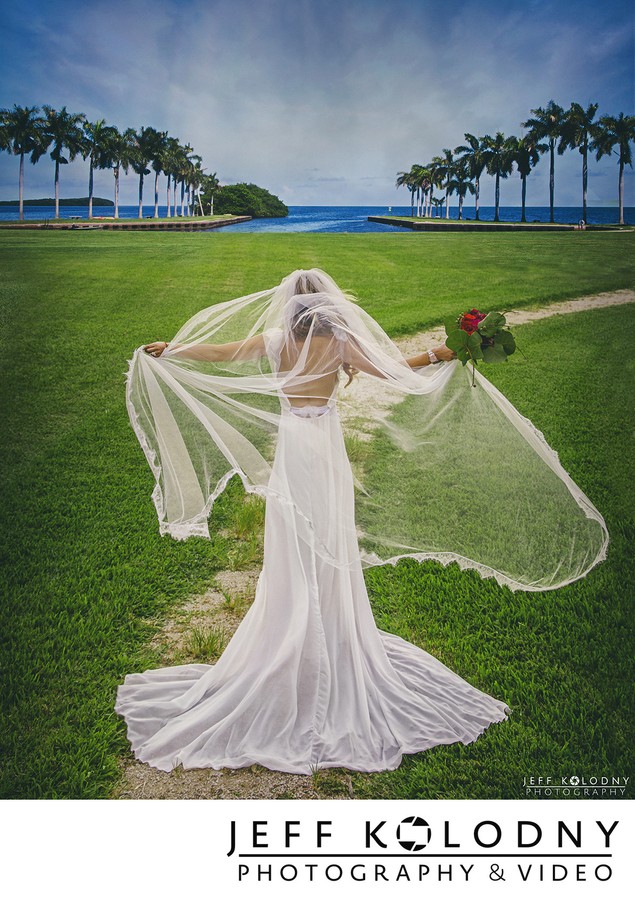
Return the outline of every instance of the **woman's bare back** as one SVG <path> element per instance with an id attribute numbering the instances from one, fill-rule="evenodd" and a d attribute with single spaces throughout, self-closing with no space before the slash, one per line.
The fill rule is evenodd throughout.
<path id="1" fill-rule="evenodd" d="M 329 336 L 312 336 L 303 367 L 297 372 L 298 380 L 287 385 L 282 389 L 293 407 L 308 405 L 323 406 L 333 397 L 339 382 L 339 370 L 342 364 L 339 348 L 339 341 Z M 285 342 L 280 355 L 280 372 L 291 371 L 297 366 L 305 346 L 305 341 Z M 303 381 L 304 376 L 308 377 L 308 381 Z"/>

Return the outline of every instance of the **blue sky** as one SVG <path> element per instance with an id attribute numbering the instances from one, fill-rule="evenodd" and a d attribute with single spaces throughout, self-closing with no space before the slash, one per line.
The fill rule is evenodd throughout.
<path id="1" fill-rule="evenodd" d="M 205 169 L 217 172 L 222 182 L 251 181 L 270 189 L 290 205 L 359 205 L 408 204 L 408 193 L 394 188 L 396 173 L 462 143 L 464 132 L 518 134 L 531 109 L 553 100 L 561 104 L 599 102 L 600 114 L 635 113 L 635 6 L 620 0 L 553 2 L 546 0 L 446 0 L 70 0 L 3 0 L 0 9 L 0 106 L 49 104 L 104 119 L 121 128 L 151 125 L 191 144 L 202 157 Z M 556 204 L 580 204 L 580 154 L 569 152 L 556 163 Z M 608 206 L 617 202 L 617 167 L 613 159 L 590 165 L 589 203 Z M 47 157 L 26 170 L 26 196 L 53 196 L 54 163 Z M 61 196 L 87 195 L 87 164 L 80 160 L 62 169 Z M 10 199 L 17 195 L 18 160 L 6 153 L 0 153 L 0 197 Z M 528 204 L 548 203 L 548 163 L 545 157 L 529 178 Z M 502 205 L 520 204 L 520 181 L 515 176 L 502 184 Z M 121 202 L 135 203 L 137 182 L 131 175 L 122 183 Z M 96 175 L 96 193 L 112 195 L 111 172 Z M 635 206 L 635 180 L 628 169 L 626 203 Z M 484 178 L 482 203 L 493 203 L 493 179 Z"/>

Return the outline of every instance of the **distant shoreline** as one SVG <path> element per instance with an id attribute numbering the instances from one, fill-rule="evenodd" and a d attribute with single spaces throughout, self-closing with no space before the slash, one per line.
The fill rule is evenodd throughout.
<path id="1" fill-rule="evenodd" d="M 59 199 L 59 206 L 66 206 L 89 207 L 89 197 L 82 198 L 77 198 Z M 55 198 L 42 198 L 40 199 L 27 199 L 23 201 L 23 206 L 55 206 Z M 99 197 L 93 197 L 93 207 L 114 207 L 114 201 Z M 19 207 L 19 200 L 13 201 L 0 201 L 0 206 L 12 206 Z"/>

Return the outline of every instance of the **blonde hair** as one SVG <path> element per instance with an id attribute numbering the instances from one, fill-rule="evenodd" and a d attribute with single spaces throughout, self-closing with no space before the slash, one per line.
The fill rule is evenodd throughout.
<path id="1" fill-rule="evenodd" d="M 315 335 L 333 333 L 332 326 L 326 325 L 320 321 L 319 313 L 312 313 L 310 307 L 298 305 L 298 310 L 293 317 L 291 327 L 293 333 L 301 339 L 305 339 L 311 329 Z M 314 273 L 322 275 L 318 269 L 306 271 L 302 270 L 298 271 L 293 291 L 295 295 L 300 295 L 314 294 L 322 292 L 316 282 L 318 278 L 312 277 Z M 349 362 L 343 362 L 341 367 L 348 378 L 345 388 L 349 386 L 358 372 Z M 339 290 L 350 301 L 356 302 L 356 297 Z"/>

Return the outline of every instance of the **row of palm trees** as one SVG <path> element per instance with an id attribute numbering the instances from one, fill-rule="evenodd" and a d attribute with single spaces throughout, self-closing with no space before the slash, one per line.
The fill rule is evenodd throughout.
<path id="1" fill-rule="evenodd" d="M 462 218 L 465 197 L 469 194 L 475 195 L 475 217 L 479 220 L 480 179 L 485 171 L 495 178 L 495 221 L 500 221 L 500 180 L 508 177 L 515 168 L 521 179 L 521 221 L 526 222 L 526 194 L 527 178 L 543 153 L 550 152 L 550 222 L 554 222 L 555 156 L 576 148 L 582 156 L 582 218 L 587 221 L 588 155 L 595 152 L 596 160 L 616 154 L 619 173 L 619 223 L 624 224 L 624 170 L 626 165 L 632 166 L 631 144 L 635 139 L 635 116 L 603 116 L 597 119 L 598 103 L 591 103 L 586 108 L 575 102 L 566 110 L 551 100 L 546 106 L 531 110 L 532 116 L 520 126 L 528 132 L 522 137 L 506 136 L 501 132 L 480 137 L 465 132 L 465 144 L 453 149 L 445 149 L 426 165 L 414 164 L 409 172 L 398 172 L 396 186 L 406 186 L 411 193 L 411 215 L 415 215 L 415 195 L 418 215 L 432 215 L 432 206 L 439 207 L 445 204 L 445 216 L 449 218 L 449 197 L 456 193 L 459 201 L 458 218 Z M 435 186 L 445 191 L 444 197 L 438 199 L 433 196 Z"/>
<path id="2" fill-rule="evenodd" d="M 218 185 L 216 174 L 207 175 L 202 167 L 202 158 L 193 152 L 193 148 L 152 127 L 131 128 L 121 131 L 103 119 L 91 123 L 84 114 L 68 112 L 65 106 L 58 110 L 46 105 L 41 108 L 14 105 L 13 109 L 0 109 L 0 148 L 20 157 L 19 174 L 19 218 L 23 221 L 24 161 L 27 156 L 34 165 L 47 152 L 55 163 L 55 219 L 59 218 L 60 167 L 79 157 L 89 160 L 88 217 L 93 217 L 94 170 L 112 169 L 114 176 L 114 217 L 119 218 L 119 188 L 121 171 L 128 173 L 131 168 L 139 177 L 139 218 L 143 217 L 144 178 L 154 171 L 154 218 L 159 218 L 159 175 L 167 175 L 167 217 L 176 216 L 179 203 L 178 190 L 180 186 L 180 216 L 195 214 L 196 201 L 203 215 L 200 197 L 201 189 L 213 193 Z"/>

